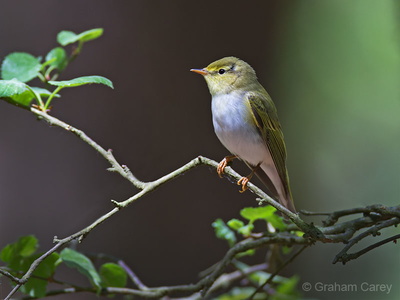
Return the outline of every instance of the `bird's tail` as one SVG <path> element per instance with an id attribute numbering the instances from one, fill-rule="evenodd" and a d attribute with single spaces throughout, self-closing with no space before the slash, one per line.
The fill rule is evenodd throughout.
<path id="1" fill-rule="evenodd" d="M 287 177 L 287 188 L 284 187 L 284 185 L 278 175 L 273 179 L 274 183 L 262 167 L 256 169 L 255 173 L 257 176 L 268 189 L 268 195 L 276 200 L 286 208 L 296 214 L 296 211 L 293 200 L 289 184 L 289 181 Z"/>

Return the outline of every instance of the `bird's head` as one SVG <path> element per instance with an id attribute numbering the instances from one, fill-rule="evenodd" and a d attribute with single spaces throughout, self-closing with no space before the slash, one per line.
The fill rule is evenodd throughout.
<path id="1" fill-rule="evenodd" d="M 257 83 L 257 78 L 254 69 L 247 63 L 235 57 L 225 57 L 210 64 L 206 67 L 202 69 L 191 69 L 191 71 L 203 75 L 208 85 L 211 95 L 226 94 L 236 91 L 247 89 L 253 82 Z"/>

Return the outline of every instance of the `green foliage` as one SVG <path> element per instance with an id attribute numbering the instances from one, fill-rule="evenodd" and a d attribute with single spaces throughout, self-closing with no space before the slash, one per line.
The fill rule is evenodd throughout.
<path id="1" fill-rule="evenodd" d="M 215 233 L 218 238 L 226 240 L 230 246 L 233 246 L 234 245 L 236 241 L 236 237 L 233 231 L 226 225 L 222 219 L 218 219 L 212 223 L 213 228 L 214 226 Z"/>
<path id="2" fill-rule="evenodd" d="M 38 246 L 38 240 L 32 235 L 22 237 L 16 242 L 5 246 L 0 253 L 0 259 L 6 264 L 7 268 L 11 270 L 11 273 L 15 276 L 26 273 L 33 262 L 35 260 L 42 254 L 40 253 L 36 253 Z M 45 297 L 48 282 L 47 279 L 53 275 L 59 263 L 59 256 L 57 253 L 53 253 L 45 258 L 40 265 L 36 268 L 31 277 L 26 284 L 21 287 L 21 292 L 22 292 L 33 297 Z"/>
<path id="3" fill-rule="evenodd" d="M 38 240 L 34 236 L 30 235 L 26 236 L 20 238 L 17 242 L 10 244 L 6 245 L 2 250 L 0 254 L 0 259 L 4 262 L 8 263 L 11 268 L 21 265 L 20 261 L 30 256 L 37 251 L 38 244 Z"/>
<path id="4" fill-rule="evenodd" d="M 25 294 L 36 298 L 40 298 L 46 296 L 48 282 L 52 279 L 58 265 L 62 263 L 71 268 L 75 269 L 88 278 L 92 285 L 98 292 L 105 287 L 125 287 L 127 283 L 127 275 L 124 269 L 117 264 L 109 262 L 102 264 L 98 272 L 89 258 L 83 254 L 69 248 L 65 248 L 60 254 L 54 252 L 44 259 L 35 270 L 27 282 L 21 287 L 20 291 Z M 40 257 L 43 253 L 37 253 L 38 246 L 38 241 L 36 237 L 31 235 L 22 237 L 14 243 L 6 245 L 0 252 L 0 260 L 4 262 L 8 271 L 15 276 L 19 277 L 27 272 L 30 267 L 35 260 Z"/>
<path id="5" fill-rule="evenodd" d="M 113 263 L 104 263 L 100 268 L 100 275 L 102 282 L 102 286 L 105 287 L 125 287 L 127 283 L 127 275 L 125 271 L 120 265 Z"/>
<path id="6" fill-rule="evenodd" d="M 68 63 L 68 59 L 66 51 L 62 48 L 61 47 L 57 47 L 53 49 L 46 55 L 46 63 L 47 63 L 51 66 L 57 69 L 62 70 L 66 67 Z"/>
<path id="7" fill-rule="evenodd" d="M 268 223 L 269 223 L 275 228 L 280 230 L 284 230 L 286 227 L 285 223 L 283 221 L 282 217 L 281 217 L 276 214 L 275 215 L 276 210 L 274 207 L 270 206 L 261 206 L 259 207 L 250 207 L 242 209 L 240 213 L 242 217 L 250 221 L 250 223 L 254 223 L 257 220 L 263 220 Z"/>
<path id="8" fill-rule="evenodd" d="M 63 88 L 68 87 L 75 87 L 83 85 L 96 83 L 105 85 L 113 89 L 113 85 L 111 81 L 104 77 L 100 76 L 85 76 L 83 77 L 79 77 L 71 80 L 65 81 L 50 81 L 48 82 L 49 84 Z"/>
<path id="9" fill-rule="evenodd" d="M 254 293 L 255 289 L 254 287 L 236 287 L 232 289 L 227 293 L 223 294 L 216 298 L 216 300 L 241 300 L 249 298 L 253 293 Z M 257 300 L 263 300 L 268 299 L 265 297 L 267 297 L 265 293 L 261 292 L 255 295 L 252 299 Z M 288 298 L 288 299 L 293 300 L 292 298 Z"/>
<path id="10" fill-rule="evenodd" d="M 221 239 L 227 240 L 229 245 L 232 246 L 236 243 L 235 231 L 240 235 L 244 237 L 249 237 L 253 234 L 254 228 L 254 222 L 258 220 L 265 221 L 269 228 L 274 231 L 279 230 L 286 230 L 286 225 L 283 220 L 283 218 L 276 214 L 276 209 L 271 206 L 261 206 L 259 207 L 250 207 L 244 208 L 240 211 L 240 215 L 245 219 L 248 220 L 248 224 L 242 221 L 235 218 L 230 220 L 225 225 L 224 220 L 218 219 L 211 225 L 214 227 L 216 236 Z"/>
<path id="11" fill-rule="evenodd" d="M 56 47 L 47 53 L 44 63 L 41 63 L 41 58 L 36 58 L 31 54 L 20 52 L 15 52 L 6 56 L 2 63 L 1 68 L 0 92 L 0 98 L 14 105 L 21 106 L 27 108 L 35 101 L 38 108 L 43 111 L 48 111 L 51 103 L 53 99 L 61 96 L 57 93 L 63 88 L 68 87 L 75 87 L 92 83 L 101 84 L 113 88 L 112 82 L 106 78 L 101 76 L 85 76 L 65 81 L 55 81 L 68 64 L 77 57 L 81 51 L 84 43 L 96 39 L 102 35 L 104 29 L 98 28 L 76 34 L 69 31 L 61 31 L 57 36 L 57 41 L 63 46 L 78 42 L 78 46 L 72 52 L 69 57 L 64 47 Z M 45 84 L 45 88 L 35 87 L 30 87 L 25 83 L 37 77 Z M 50 86 L 48 85 L 57 87 L 52 91 L 46 89 Z M 43 102 L 43 98 L 48 99 Z"/>
<path id="12" fill-rule="evenodd" d="M 41 66 L 40 59 L 35 57 L 30 54 L 21 52 L 15 52 L 6 56 L 2 63 L 1 70 L 1 77 L 6 80 L 16 79 L 22 82 L 27 82 L 38 76 Z"/>
<path id="13" fill-rule="evenodd" d="M 94 286 L 99 289 L 101 288 L 101 279 L 94 266 L 90 259 L 84 255 L 76 251 L 69 248 L 65 248 L 60 254 L 61 260 L 68 266 L 76 269 L 81 273 L 87 277 Z"/>
<path id="14" fill-rule="evenodd" d="M 28 53 L 20 52 L 11 53 L 4 58 L 1 65 L 0 98 L 14 105 L 28 108 L 35 100 L 38 108 L 43 111 L 49 110 L 52 99 L 60 97 L 59 93 L 63 88 L 80 86 L 94 83 L 101 84 L 113 88 L 112 82 L 103 76 L 85 76 L 65 81 L 55 81 L 71 61 L 75 59 L 82 49 L 84 43 L 99 38 L 103 34 L 103 29 L 94 29 L 77 34 L 65 31 L 60 32 L 57 37 L 58 42 L 63 46 L 77 42 L 78 45 L 69 56 L 63 47 L 56 47 L 49 51 L 45 57 L 45 61 L 41 63 L 42 58 L 37 58 Z M 107 263 L 101 266 L 99 275 L 90 259 L 79 252 L 66 248 L 60 254 L 53 253 L 45 258 L 34 271 L 28 281 L 21 287 L 20 291 L 34 298 L 41 298 L 46 295 L 47 285 L 52 278 L 57 266 L 61 263 L 76 269 L 87 277 L 94 287 L 99 291 L 103 287 L 113 286 L 122 287 L 126 285 L 127 275 L 121 266 L 111 263 Z M 4 247 L 0 253 L 0 258 L 5 264 L 5 268 L 13 275 L 18 277 L 26 273 L 34 261 L 43 255 L 37 252 L 38 240 L 33 236 L 25 236 L 15 242 Z M 45 87 L 31 87 L 26 83 L 35 78 L 39 79 Z"/>
<path id="15" fill-rule="evenodd" d="M 34 297 L 44 297 L 46 294 L 48 282 L 49 281 L 45 279 L 51 278 L 55 271 L 59 263 L 59 253 L 53 253 L 46 258 L 45 258 L 41 264 L 36 268 L 28 282 L 21 287 L 21 292 Z M 26 270 L 20 270 L 26 272 L 30 265 L 32 264 L 34 260 L 38 258 L 42 254 L 37 254 L 30 257 L 26 261 Z"/>
<path id="16" fill-rule="evenodd" d="M 299 277 L 295 276 L 288 278 L 282 276 L 276 275 L 271 283 L 264 289 L 257 293 L 253 299 L 258 299 L 287 300 L 296 300 L 301 298 L 299 293 L 296 287 L 299 281 Z M 223 294 L 215 299 L 221 300 L 225 300 L 246 299 L 255 292 L 255 288 L 251 287 L 235 287 L 228 292 Z M 259 286 L 265 284 L 272 274 L 262 271 L 257 271 L 248 275 L 247 278 L 254 286 Z M 250 265 L 237 261 L 236 260 L 235 265 L 238 269 L 243 271 L 250 267 L 248 266 Z"/>
<path id="17" fill-rule="evenodd" d="M 28 90 L 26 84 L 16 79 L 12 79 L 10 80 L 0 80 L 0 98 L 4 98 L 18 95 L 22 94 Z"/>
<path id="18" fill-rule="evenodd" d="M 57 40 L 60 45 L 65 46 L 72 43 L 79 42 L 85 42 L 99 38 L 103 33 L 103 29 L 99 28 L 95 29 L 94 29 L 83 32 L 79 34 L 75 34 L 74 32 L 70 31 L 61 31 L 57 36 Z"/>

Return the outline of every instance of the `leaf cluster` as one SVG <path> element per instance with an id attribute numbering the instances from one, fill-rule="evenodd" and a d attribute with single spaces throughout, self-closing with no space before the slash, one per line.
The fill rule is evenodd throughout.
<path id="1" fill-rule="evenodd" d="M 124 269 L 119 265 L 112 262 L 107 262 L 101 265 L 97 270 L 92 262 L 88 257 L 81 253 L 69 248 L 65 248 L 60 253 L 54 252 L 42 261 L 25 284 L 21 287 L 20 291 L 30 297 L 41 298 L 45 296 L 47 292 L 47 287 L 49 282 L 58 282 L 53 277 L 57 267 L 63 264 L 68 267 L 76 269 L 88 279 L 94 289 L 100 294 L 102 288 L 111 287 L 125 287 L 127 283 L 127 275 Z M 7 269 L 12 275 L 18 278 L 22 274 L 26 272 L 34 261 L 44 253 L 37 252 L 39 245 L 36 237 L 30 235 L 19 238 L 16 242 L 7 245 L 0 251 L 0 260 L 6 264 L 2 269 Z"/>
<path id="2" fill-rule="evenodd" d="M 52 49 L 46 54 L 44 59 L 41 57 L 36 57 L 31 54 L 23 52 L 15 52 L 6 56 L 2 62 L 1 67 L 0 94 L 0 98 L 20 107 L 27 108 L 35 101 L 34 105 L 44 112 L 49 111 L 52 99 L 61 97 L 59 93 L 63 88 L 72 87 L 95 83 L 104 85 L 113 88 L 112 82 L 107 78 L 100 76 L 85 76 L 63 81 L 56 80 L 64 69 L 81 53 L 84 43 L 96 39 L 102 35 L 104 29 L 98 28 L 76 34 L 70 31 L 61 31 L 57 36 L 57 41 L 62 47 L 59 46 Z M 38 77 L 44 86 L 38 87 L 28 85 L 28 82 Z M 72 45 L 73 49 L 70 55 L 68 55 L 65 46 Z"/>

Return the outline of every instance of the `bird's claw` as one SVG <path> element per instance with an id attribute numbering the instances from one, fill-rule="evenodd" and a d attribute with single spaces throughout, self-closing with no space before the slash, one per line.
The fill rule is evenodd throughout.
<path id="1" fill-rule="evenodd" d="M 237 184 L 242 186 L 242 189 L 238 192 L 242 193 L 244 192 L 248 189 L 247 185 L 249 181 L 249 178 L 247 177 L 243 177 L 238 180 Z"/>
<path id="2" fill-rule="evenodd" d="M 223 177 L 222 175 L 224 172 L 225 167 L 228 165 L 228 162 L 226 158 L 225 158 L 218 164 L 217 171 L 218 175 L 221 179 Z"/>
<path id="3" fill-rule="evenodd" d="M 237 157 L 233 155 L 231 156 L 227 156 L 218 164 L 217 169 L 218 176 L 221 178 L 223 178 L 223 174 L 225 169 L 232 160 L 236 158 Z"/>

